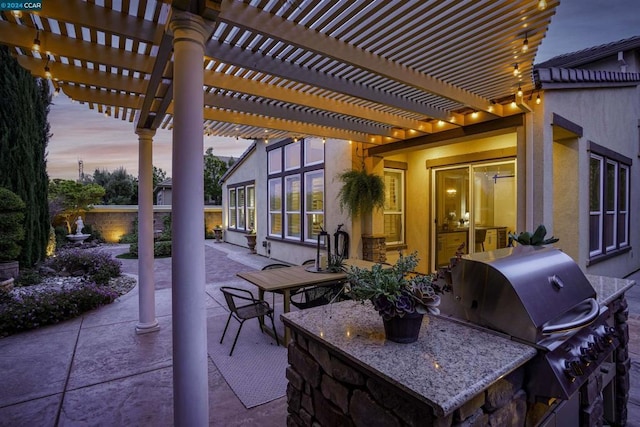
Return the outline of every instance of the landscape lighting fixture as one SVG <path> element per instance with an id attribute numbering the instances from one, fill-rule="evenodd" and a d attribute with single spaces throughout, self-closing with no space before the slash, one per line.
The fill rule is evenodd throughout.
<path id="1" fill-rule="evenodd" d="M 514 76 L 518 76 L 519 72 L 519 68 L 518 63 L 515 63 L 514 66 L 513 70 L 513 74 Z"/>
<path id="2" fill-rule="evenodd" d="M 32 48 L 33 51 L 38 52 L 40 51 L 40 47 L 41 43 L 39 37 L 39 29 L 37 29 L 36 37 L 34 38 Z"/>

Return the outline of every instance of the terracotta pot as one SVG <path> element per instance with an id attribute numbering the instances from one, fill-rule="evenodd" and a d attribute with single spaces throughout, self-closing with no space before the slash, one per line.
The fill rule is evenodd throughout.
<path id="1" fill-rule="evenodd" d="M 411 343 L 417 341 L 419 334 L 423 318 L 424 315 L 419 313 L 413 313 L 411 314 L 407 314 L 403 317 L 394 317 L 388 320 L 383 319 L 386 338 L 388 340 L 399 343 Z"/>

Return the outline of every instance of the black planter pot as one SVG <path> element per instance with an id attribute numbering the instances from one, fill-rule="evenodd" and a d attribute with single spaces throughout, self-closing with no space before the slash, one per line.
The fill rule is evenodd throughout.
<path id="1" fill-rule="evenodd" d="M 407 314 L 403 317 L 394 317 L 388 320 L 383 319 L 386 338 L 388 340 L 399 343 L 411 343 L 417 341 L 419 334 L 423 318 L 424 315 L 419 313 L 413 313 L 411 314 Z"/>

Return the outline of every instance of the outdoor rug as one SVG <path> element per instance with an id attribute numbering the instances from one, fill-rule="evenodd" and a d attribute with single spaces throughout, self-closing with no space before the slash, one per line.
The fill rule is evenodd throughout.
<path id="1" fill-rule="evenodd" d="M 228 315 L 217 315 L 208 319 L 208 352 L 213 362 L 236 395 L 246 408 L 251 408 L 285 396 L 286 392 L 287 382 L 285 371 L 288 365 L 286 348 L 282 346 L 277 346 L 275 340 L 270 336 L 260 331 L 257 319 L 250 319 L 245 322 L 232 356 L 228 356 L 240 323 L 232 319 L 222 344 L 219 343 Z M 269 323 L 269 319 L 264 320 Z"/>

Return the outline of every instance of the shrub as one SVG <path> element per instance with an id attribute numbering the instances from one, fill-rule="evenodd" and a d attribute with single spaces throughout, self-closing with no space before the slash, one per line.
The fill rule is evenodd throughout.
<path id="1" fill-rule="evenodd" d="M 46 266 L 60 272 L 66 272 L 69 274 L 77 276 L 83 276 L 93 281 L 98 284 L 107 284 L 110 278 L 118 277 L 121 273 L 121 263 L 117 260 L 113 259 L 110 254 L 100 251 L 84 250 L 75 248 L 59 251 L 56 257 L 48 259 L 45 263 Z"/>
<path id="2" fill-rule="evenodd" d="M 0 303 L 0 337 L 6 336 L 45 325 L 54 324 L 77 316 L 82 313 L 113 302 L 118 294 L 111 290 L 101 288 L 93 283 L 87 283 L 80 287 L 55 291 L 51 290 L 37 293 L 21 295 L 4 295 Z"/>
<path id="3" fill-rule="evenodd" d="M 22 249 L 21 244 L 25 236 L 24 229 L 24 216 L 25 204 L 21 198 L 15 193 L 6 188 L 0 187 L 0 262 L 5 261 L 13 261 L 17 259 L 20 254 Z"/>
<path id="4" fill-rule="evenodd" d="M 42 281 L 42 277 L 39 272 L 35 269 L 22 269 L 16 281 L 15 280 L 15 285 L 20 286 L 28 286 L 37 284 Z"/>
<path id="5" fill-rule="evenodd" d="M 154 243 L 154 257 L 170 257 L 172 253 L 171 248 L 172 241 L 158 241 Z M 136 258 L 138 257 L 139 253 L 138 243 L 131 243 L 129 250 L 130 255 Z"/>

